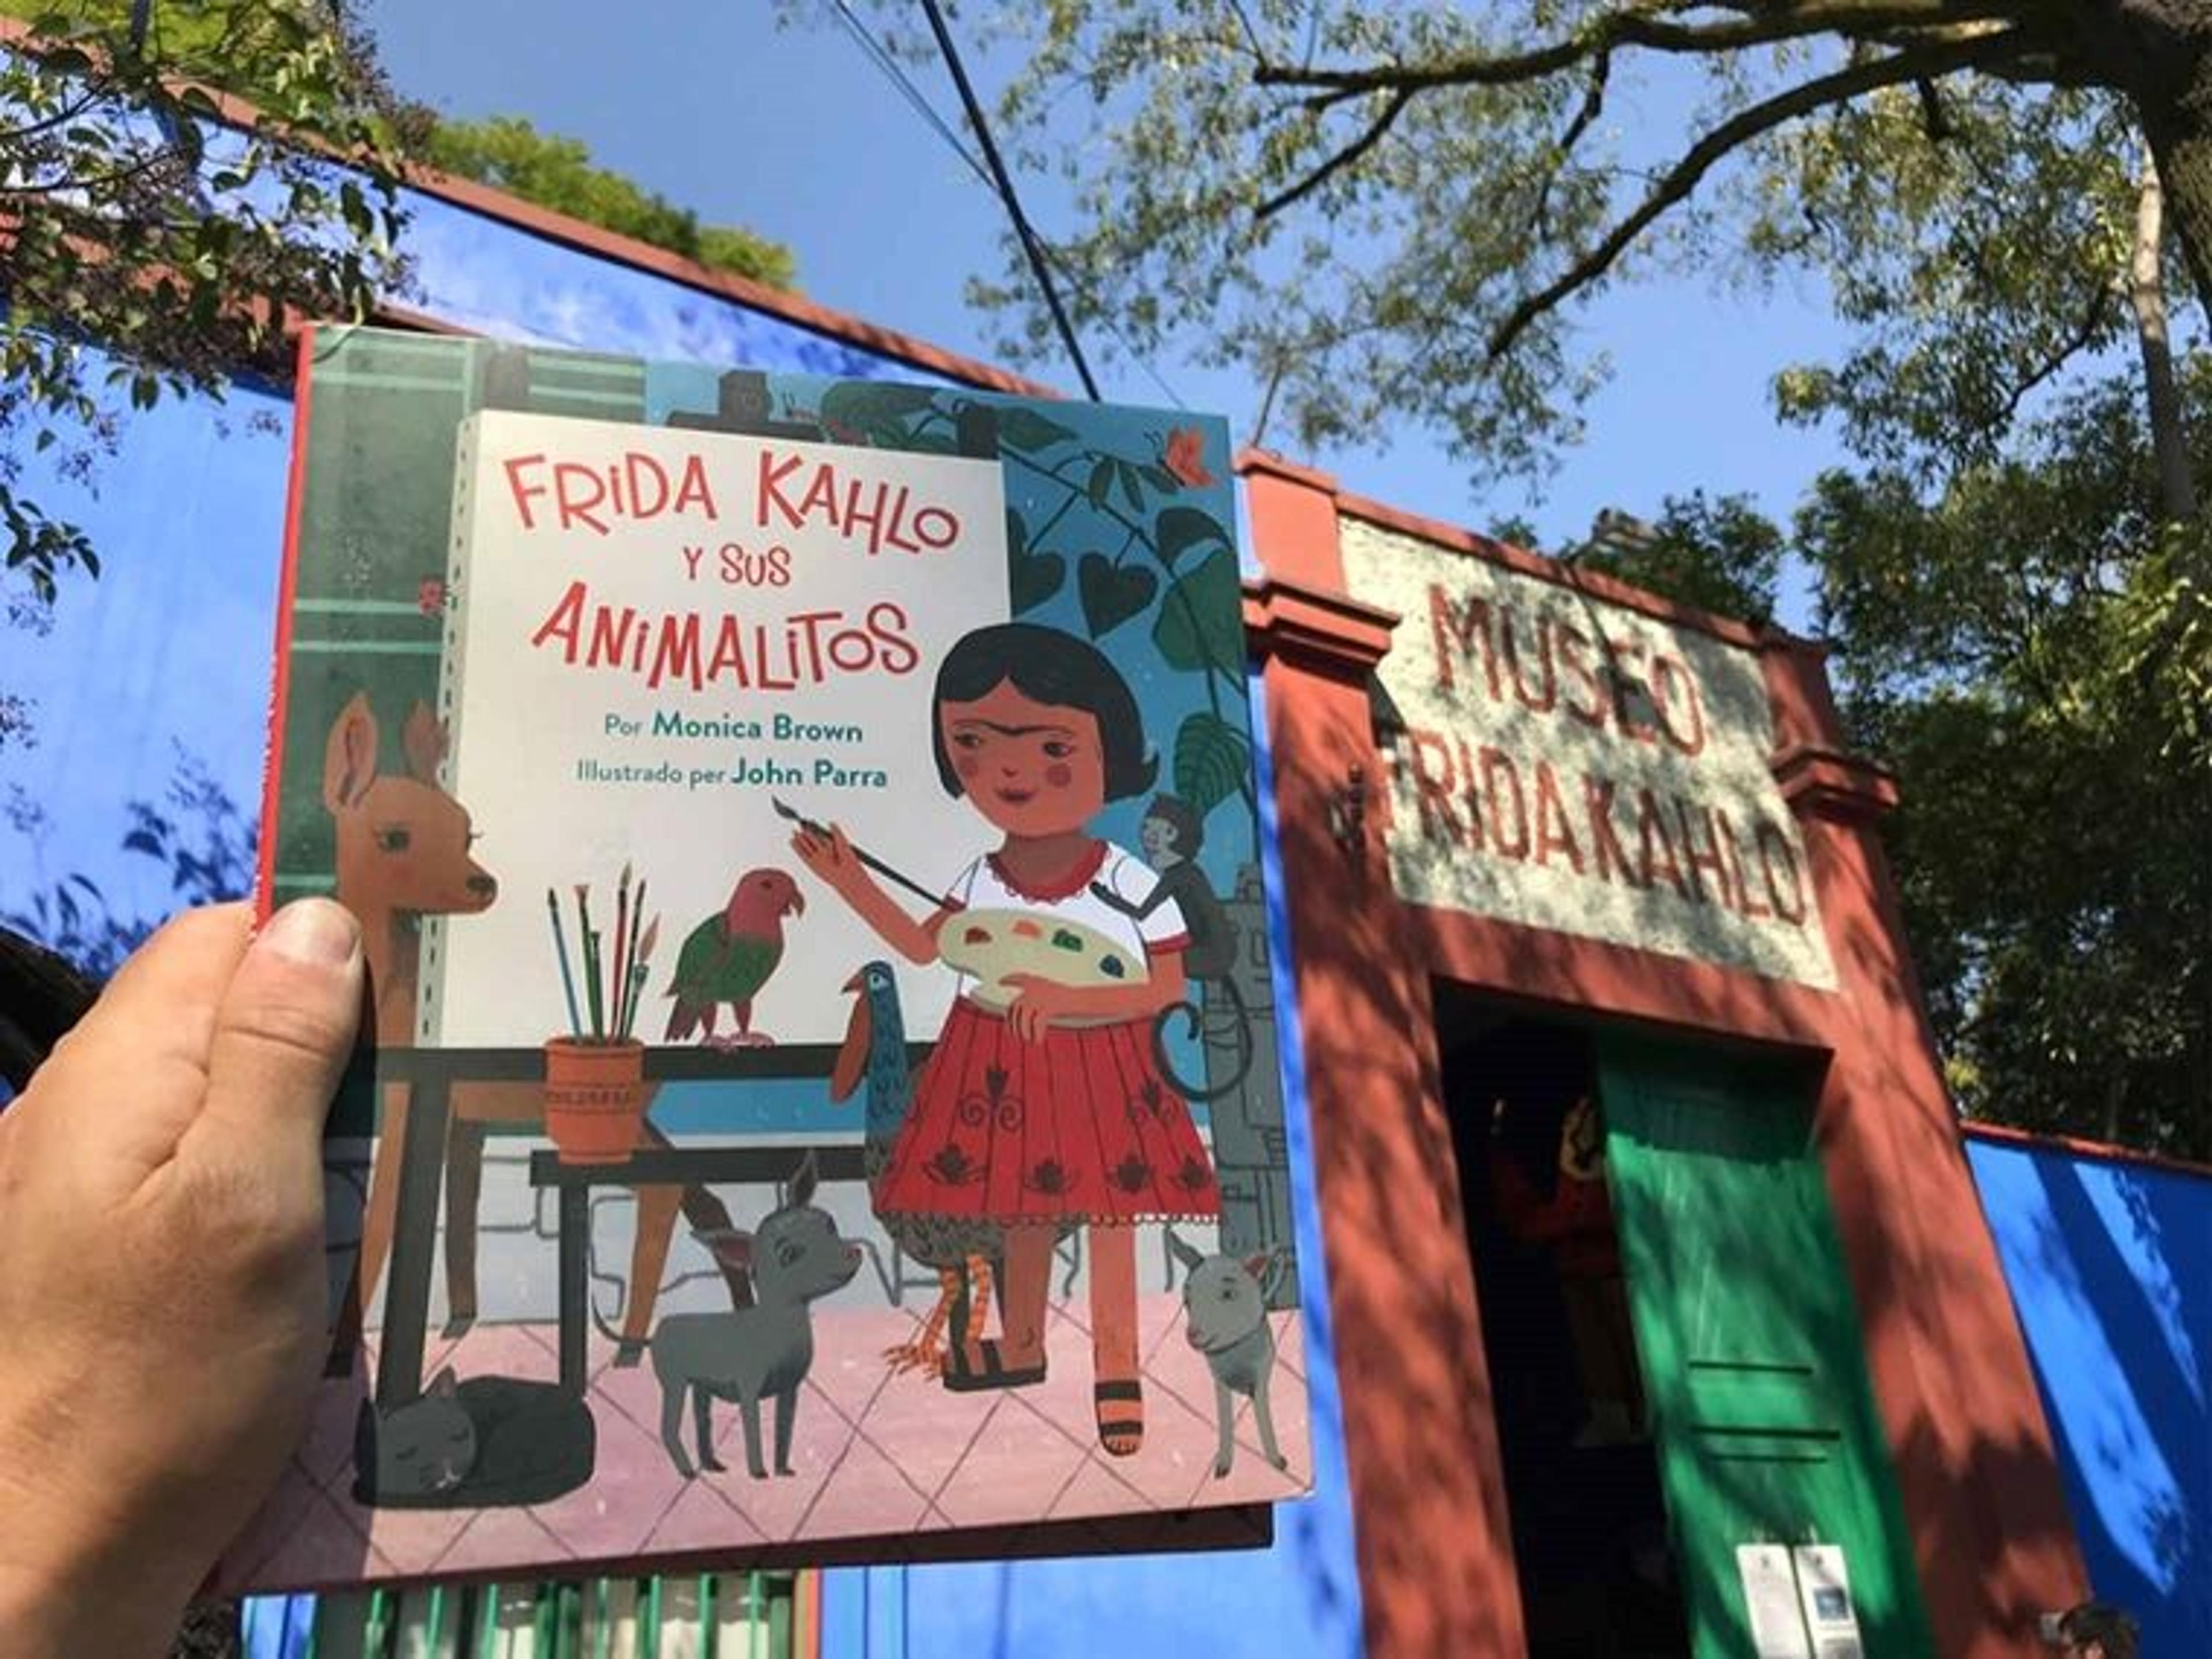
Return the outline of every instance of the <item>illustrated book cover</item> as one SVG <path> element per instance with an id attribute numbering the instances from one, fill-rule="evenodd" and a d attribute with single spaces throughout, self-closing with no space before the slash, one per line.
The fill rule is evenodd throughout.
<path id="1" fill-rule="evenodd" d="M 915 1559 L 1009 1530 L 1067 1552 L 1251 1542 L 1312 1473 L 1227 432 L 1208 418 L 915 385 L 689 366 L 362 328 L 322 328 L 303 342 L 261 855 L 259 905 L 334 894 L 363 922 L 374 997 L 374 1048 L 335 1109 L 326 1152 L 333 1328 L 311 1437 L 222 1576 L 229 1591 L 583 1571 L 647 1562 Z"/>

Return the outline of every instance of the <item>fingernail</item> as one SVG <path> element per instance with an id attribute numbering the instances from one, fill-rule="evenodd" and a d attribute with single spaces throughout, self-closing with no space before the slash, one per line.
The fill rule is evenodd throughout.
<path id="1" fill-rule="evenodd" d="M 361 941 L 359 925 L 349 911 L 331 900 L 309 897 L 292 902 L 276 912 L 261 935 L 260 942 L 281 955 L 299 962 L 340 967 L 349 963 L 359 951 Z"/>

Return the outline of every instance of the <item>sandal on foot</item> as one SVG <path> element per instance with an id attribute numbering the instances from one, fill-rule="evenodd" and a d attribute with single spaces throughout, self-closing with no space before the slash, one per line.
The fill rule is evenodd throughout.
<path id="1" fill-rule="evenodd" d="M 1132 1456 L 1142 1448 L 1145 1424 L 1141 1382 L 1134 1379 L 1097 1382 L 1094 1388 L 1094 1401 L 1098 1435 L 1102 1446 L 1109 1455 L 1122 1457 Z"/>
<path id="2" fill-rule="evenodd" d="M 981 1364 L 971 1370 L 964 1346 L 956 1343 L 947 1349 L 942 1385 L 951 1392 L 972 1392 L 1030 1386 L 1044 1382 L 1048 1372 L 1042 1358 L 1030 1366 L 1010 1368 L 1005 1364 L 997 1339 L 985 1338 L 977 1344 Z"/>

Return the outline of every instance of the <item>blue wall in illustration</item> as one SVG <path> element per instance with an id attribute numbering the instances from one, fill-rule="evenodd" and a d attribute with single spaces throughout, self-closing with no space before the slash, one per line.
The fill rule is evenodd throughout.
<path id="1" fill-rule="evenodd" d="M 2124 1607 L 2141 1621 L 2146 1656 L 2212 1654 L 2212 1177 L 2094 1157 L 2055 1146 L 1969 1138 L 1968 1154 L 2037 1374 L 2072 1516 L 2095 1595 Z"/>

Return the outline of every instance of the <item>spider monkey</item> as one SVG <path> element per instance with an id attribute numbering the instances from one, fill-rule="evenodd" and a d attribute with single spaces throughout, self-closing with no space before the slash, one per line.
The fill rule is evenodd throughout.
<path id="1" fill-rule="evenodd" d="M 1250 1017 L 1233 972 L 1237 958 L 1237 929 L 1194 860 L 1204 839 L 1201 819 L 1185 802 L 1172 795 L 1160 795 L 1148 805 L 1140 837 L 1159 880 L 1144 902 L 1131 902 L 1099 883 L 1091 885 L 1091 895 L 1121 915 L 1140 921 L 1167 901 L 1175 902 L 1186 924 L 1188 939 L 1182 962 L 1188 982 L 1215 984 L 1224 992 L 1236 1016 L 1238 1059 L 1232 1075 L 1212 1090 L 1193 1086 L 1175 1074 L 1164 1040 L 1169 1020 L 1181 1014 L 1193 1035 L 1200 1029 L 1200 1007 L 1195 1000 L 1185 1000 L 1163 1009 L 1154 1019 L 1152 1034 L 1154 1060 L 1163 1076 L 1187 1098 L 1203 1102 L 1222 1097 L 1241 1084 L 1251 1068 L 1255 1048 Z"/>

